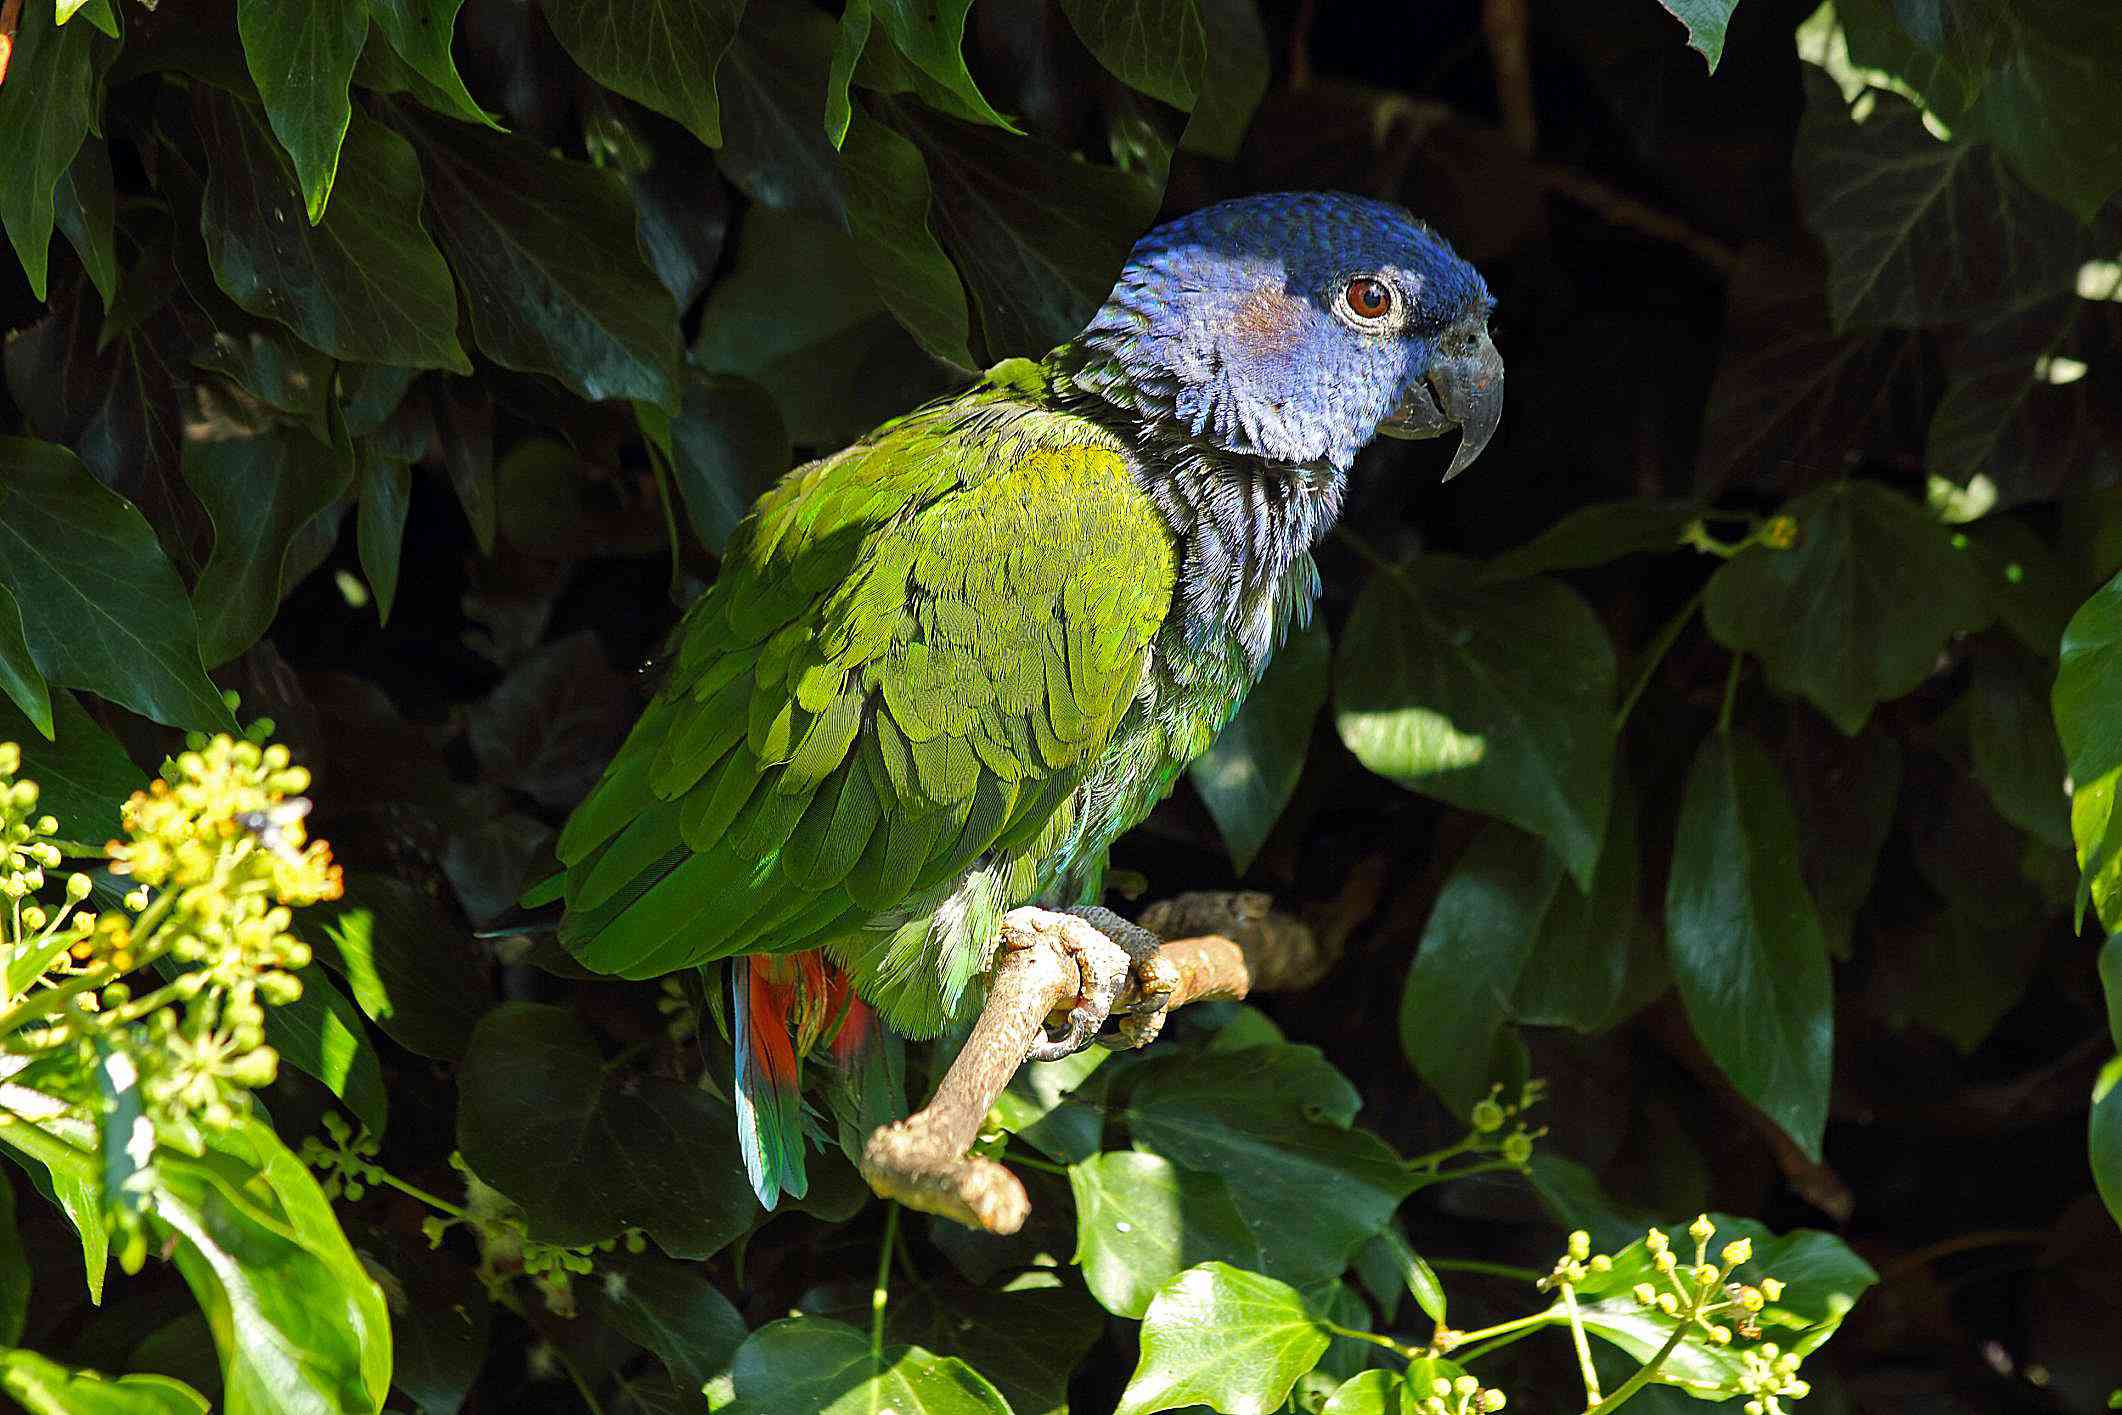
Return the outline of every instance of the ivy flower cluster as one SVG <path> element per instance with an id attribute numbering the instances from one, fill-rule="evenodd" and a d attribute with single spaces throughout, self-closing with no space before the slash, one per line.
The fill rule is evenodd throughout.
<path id="1" fill-rule="evenodd" d="M 1779 1280 L 1765 1276 L 1757 1285 L 1732 1281 L 1732 1272 L 1753 1259 L 1751 1240 L 1743 1237 L 1723 1245 L 1718 1262 L 1709 1261 L 1708 1246 L 1717 1230 L 1706 1214 L 1697 1217 L 1686 1232 L 1696 1245 L 1694 1263 L 1682 1266 L 1668 1236 L 1655 1228 L 1648 1231 L 1644 1245 L 1664 1283 L 1640 1282 L 1631 1289 L 1638 1305 L 1692 1323 L 1713 1345 L 1729 1345 L 1736 1336 L 1755 1341 L 1763 1334 L 1757 1316 L 1768 1303 L 1779 1300 L 1784 1289 Z M 1805 1391 L 1789 1392 L 1794 1400 Z M 1797 1358 L 1791 1357 L 1791 1367 L 1794 1372 Z"/>
<path id="2" fill-rule="evenodd" d="M 122 837 L 104 847 L 110 875 L 132 883 L 120 907 L 88 909 L 97 882 L 87 873 L 73 873 L 55 890 L 61 822 L 37 811 L 38 787 L 22 779 L 19 748 L 0 743 L 0 954 L 8 984 L 0 1005 L 0 1062 L 21 1087 L 42 1097 L 38 1122 L 69 1114 L 99 1122 L 116 1104 L 137 1105 L 157 1132 L 226 1128 L 248 1110 L 248 1092 L 273 1080 L 279 1059 L 264 1037 L 265 1006 L 295 1000 L 310 951 L 292 932 L 293 909 L 340 895 L 342 878 L 326 844 L 305 835 L 307 772 L 291 763 L 287 749 L 258 740 L 194 735 L 187 750 L 121 808 Z"/>
<path id="3" fill-rule="evenodd" d="M 1423 1415 L 1491 1415 L 1506 1408 L 1507 1396 L 1499 1389 L 1482 1387 L 1478 1379 L 1470 1375 L 1463 1375 L 1451 1380 L 1436 1378 L 1432 1384 L 1432 1394 L 1423 1400 L 1419 1407 Z"/>

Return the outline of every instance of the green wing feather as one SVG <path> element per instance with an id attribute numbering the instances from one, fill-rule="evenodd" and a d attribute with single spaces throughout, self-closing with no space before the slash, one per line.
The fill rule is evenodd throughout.
<path id="1" fill-rule="evenodd" d="M 674 635 L 671 675 L 560 839 L 569 911 L 561 937 L 583 963 L 600 971 L 642 978 L 729 955 L 831 945 L 892 1026 L 916 1036 L 941 1028 L 982 961 L 1000 912 L 1030 896 L 1037 860 L 1067 829 L 1072 791 L 1104 749 L 1142 683 L 1147 648 L 1170 605 L 1175 558 L 1169 533 L 1129 475 L 1124 447 L 1091 423 L 1041 407 L 993 381 L 956 400 L 908 416 L 841 454 L 796 470 L 762 500 L 733 538 L 719 580 L 687 613 Z"/>

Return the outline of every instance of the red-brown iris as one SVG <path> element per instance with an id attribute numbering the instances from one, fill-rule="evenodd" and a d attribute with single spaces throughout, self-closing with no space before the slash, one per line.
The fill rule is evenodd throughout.
<path id="1" fill-rule="evenodd" d="M 1368 320 L 1384 319 L 1392 310 L 1392 297 L 1390 289 L 1381 280 L 1371 277 L 1357 277 L 1349 282 L 1344 292 L 1344 298 L 1350 311 L 1360 318 Z"/>

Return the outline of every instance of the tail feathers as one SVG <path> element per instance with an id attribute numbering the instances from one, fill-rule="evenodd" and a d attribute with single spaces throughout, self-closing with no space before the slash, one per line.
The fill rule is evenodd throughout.
<path id="1" fill-rule="evenodd" d="M 738 1135 L 748 1178 L 763 1207 L 773 1209 L 783 1195 L 800 1200 L 808 1191 L 800 1062 L 791 1032 L 791 1011 L 802 983 L 794 960 L 767 955 L 739 958 L 731 969 L 735 1065 L 735 1095 Z"/>
<path id="2" fill-rule="evenodd" d="M 854 995 L 846 974 L 835 973 L 832 984 L 842 1004 L 834 1009 L 841 1017 L 828 1052 L 834 1065 L 825 1098 L 835 1119 L 839 1144 L 850 1162 L 859 1164 L 869 1135 L 879 1126 L 901 1118 L 906 1113 L 904 1045 L 902 1039 L 885 1027 L 873 1009 Z"/>

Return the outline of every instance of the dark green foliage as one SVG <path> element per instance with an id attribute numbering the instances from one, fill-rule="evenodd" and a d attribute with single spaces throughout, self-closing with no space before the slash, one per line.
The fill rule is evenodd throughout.
<path id="1" fill-rule="evenodd" d="M 123 1140 L 138 1100 L 110 1078 L 96 1177 L 36 1162 L 0 1201 L 0 1388 L 31 1411 L 494 1409 L 1026 1415 L 1195 1408 L 1404 1415 L 1465 1373 L 1530 1410 L 1582 1409 L 1566 1338 L 1424 1355 L 1437 1326 L 1568 1325 L 1555 1294 L 1489 1268 L 1546 1270 L 1575 1226 L 1615 1260 L 1576 1289 L 1609 1395 L 1672 1329 L 1630 1289 L 1654 1275 L 1642 1233 L 1717 1205 L 1787 1291 L 1761 1314 L 1768 1338 L 1810 1352 L 1847 1317 L 1864 1335 L 1810 1357 L 1811 1409 L 2099 1409 L 2114 1386 L 2112 1248 L 2122 1203 L 2122 941 L 2122 740 L 2122 11 L 2068 0 L 1846 0 L 1810 16 L 1760 0 L 1640 0 L 1608 6 L 1481 5 L 1264 7 L 1249 0 L 164 0 L 24 0 L 0 100 L 0 290 L 0 726 L 75 851 L 118 833 L 120 804 L 182 735 L 268 714 L 316 777 L 314 825 L 348 866 L 347 895 L 296 920 L 315 956 L 300 999 L 266 1012 L 281 1078 L 239 1127 L 141 1170 Z M 1311 185 L 1403 200 L 1484 269 L 1512 381 L 1503 431 L 1468 478 L 1436 487 L 1449 447 L 1380 443 L 1359 466 L 1342 531 L 1318 547 L 1325 597 L 1173 800 L 1114 852 L 1113 890 L 1268 889 L 1339 959 L 1312 992 L 1187 1008 L 1146 1055 L 1094 1052 L 1017 1076 L 981 1141 L 1027 1182 L 1034 1216 L 1014 1238 L 885 1218 L 850 1161 L 863 1136 L 812 1066 L 808 1195 L 761 1214 L 735 1152 L 723 967 L 640 984 L 588 979 L 548 933 L 509 934 L 512 901 L 556 872 L 556 833 L 668 672 L 656 651 L 756 499 L 789 468 L 1079 328 L 1151 222 L 1225 195 Z M 343 1112 L 378 1167 L 312 1175 L 293 1150 Z M 1486 1120 L 1536 1076 L 1551 1089 L 1522 1169 Z M 1683 1345 L 1662 1377 L 1732 1388 L 1745 1340 Z M 1518 38 L 1532 60 L 1533 155 L 1495 130 Z M 950 1039 L 904 1048 L 906 1092 L 927 1094 Z M 1646 1415 L 1702 1408 L 1680 1384 L 1632 1397 Z M 1969 1356 L 1991 1341 L 2045 1391 Z M 110 1193 L 149 1227 L 105 1233 Z M 1107 545 L 1036 547 L 1090 565 Z"/>

